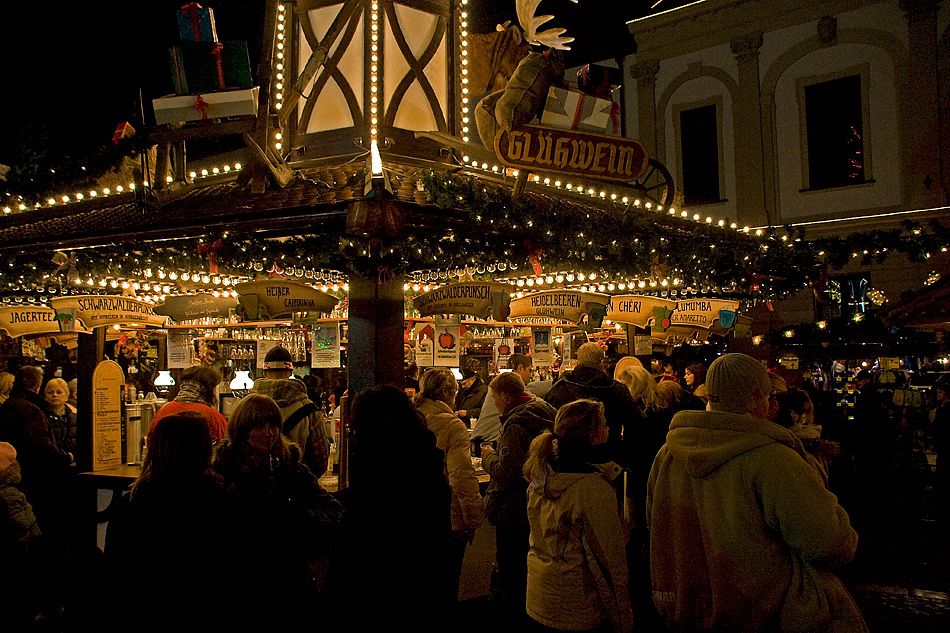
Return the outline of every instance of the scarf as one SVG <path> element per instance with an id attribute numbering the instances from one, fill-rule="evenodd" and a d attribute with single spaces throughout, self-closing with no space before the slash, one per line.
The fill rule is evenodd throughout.
<path id="1" fill-rule="evenodd" d="M 181 384 L 180 389 L 175 401 L 182 403 L 197 403 L 210 406 L 210 404 L 203 396 L 202 386 L 198 381 L 190 380 L 184 380 Z"/>

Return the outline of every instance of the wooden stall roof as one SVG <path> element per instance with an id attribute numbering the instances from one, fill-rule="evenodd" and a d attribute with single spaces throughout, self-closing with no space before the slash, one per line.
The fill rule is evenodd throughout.
<path id="1" fill-rule="evenodd" d="M 239 172 L 200 178 L 189 184 L 173 185 L 154 195 L 128 192 L 46 207 L 0 216 L 0 253 L 13 254 L 35 250 L 92 247 L 110 244 L 199 237 L 217 231 L 263 231 L 275 237 L 305 234 L 308 228 L 327 222 L 344 231 L 347 204 L 363 198 L 364 160 L 351 158 L 342 163 L 298 168 L 296 177 L 284 188 L 271 186 L 261 193 L 252 193 Z M 407 203 L 407 227 L 448 227 L 452 222 L 465 222 L 466 213 L 454 213 L 427 203 L 421 181 L 424 170 L 451 170 L 462 176 L 473 176 L 488 185 L 494 185 L 511 192 L 516 180 L 509 176 L 469 170 L 463 166 L 427 162 L 398 157 L 395 162 L 384 157 L 395 199 Z M 549 207 L 557 201 L 567 213 L 586 213 L 598 209 L 606 211 L 614 207 L 611 201 L 529 183 L 523 195 L 540 207 Z M 674 230 L 683 228 L 677 219 L 654 213 L 656 220 Z M 634 198 L 638 192 L 631 188 L 624 194 Z"/>
<path id="2" fill-rule="evenodd" d="M 944 276 L 932 284 L 893 304 L 882 307 L 875 314 L 886 324 L 921 329 L 944 329 L 950 326 L 950 276 Z"/>

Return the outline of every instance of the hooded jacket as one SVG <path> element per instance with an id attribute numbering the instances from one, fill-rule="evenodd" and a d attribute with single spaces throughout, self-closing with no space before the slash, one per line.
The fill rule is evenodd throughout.
<path id="1" fill-rule="evenodd" d="M 303 451 L 303 461 L 318 479 L 326 473 L 329 456 L 329 445 L 326 434 L 326 428 L 323 414 L 309 398 L 303 381 L 295 379 L 262 379 L 256 380 L 253 391 L 273 398 L 280 409 L 283 423 L 282 432 L 292 442 L 296 443 Z"/>
<path id="2" fill-rule="evenodd" d="M 528 615 L 545 626 L 562 630 L 592 630 L 609 620 L 615 633 L 625 633 L 632 630 L 632 615 L 627 587 L 628 577 L 625 549 L 626 540 L 617 509 L 617 497 L 610 479 L 600 471 L 590 467 L 588 472 L 554 472 L 548 465 L 544 482 L 532 482 L 528 490 L 528 514 L 530 525 L 530 549 L 527 562 L 528 569 L 526 607 Z"/>
<path id="3" fill-rule="evenodd" d="M 553 421 L 558 411 L 541 399 L 533 399 L 514 407 L 502 417 L 502 430 L 496 452 L 487 452 L 483 457 L 482 466 L 491 478 L 485 496 L 485 514 L 490 523 L 496 526 L 529 526 L 526 510 L 527 494 L 527 483 L 522 472 L 531 441 L 544 430 L 553 430 Z"/>
<path id="4" fill-rule="evenodd" d="M 637 459 L 636 451 L 642 450 L 645 444 L 642 437 L 644 433 L 643 413 L 632 398 L 628 389 L 621 383 L 611 378 L 599 366 L 580 364 L 567 375 L 556 382 L 543 398 L 556 409 L 577 399 L 594 399 L 603 403 L 609 434 L 605 455 L 600 457 L 600 461 L 613 461 L 625 467 L 629 467 L 632 459 Z"/>
<path id="5" fill-rule="evenodd" d="M 483 521 L 484 511 L 473 464 L 472 465 L 469 432 L 461 420 L 446 403 L 424 398 L 417 408 L 425 416 L 427 428 L 436 435 L 436 446 L 445 453 L 445 471 L 452 493 L 451 513 L 452 529 L 457 531 L 475 529 Z"/>
<path id="6" fill-rule="evenodd" d="M 40 532 L 32 507 L 18 487 L 21 481 L 20 466 L 16 459 L 16 451 L 10 443 L 0 442 L 0 560 L 7 561 L 11 558 L 22 560 L 35 550 L 39 542 Z"/>
<path id="7" fill-rule="evenodd" d="M 857 538 L 848 517 L 805 458 L 801 444 L 787 429 L 766 420 L 718 411 L 682 411 L 673 418 L 667 440 L 657 456 L 649 478 L 647 496 L 647 519 L 650 531 L 651 567 L 654 601 L 672 631 L 768 631 L 866 631 L 863 619 L 843 584 L 827 569 L 850 562 L 856 552 Z"/>

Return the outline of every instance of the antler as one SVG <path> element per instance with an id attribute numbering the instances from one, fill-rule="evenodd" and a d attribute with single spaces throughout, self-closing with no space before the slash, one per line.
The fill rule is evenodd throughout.
<path id="1" fill-rule="evenodd" d="M 555 49 L 570 50 L 569 43 L 574 41 L 574 37 L 561 37 L 566 32 L 566 28 L 556 28 L 538 32 L 537 29 L 542 25 L 555 17 L 551 15 L 535 16 L 540 0 L 516 0 L 516 9 L 519 22 L 525 33 L 525 39 L 531 43 L 538 43 Z M 578 0 L 572 0 L 575 4 Z"/>

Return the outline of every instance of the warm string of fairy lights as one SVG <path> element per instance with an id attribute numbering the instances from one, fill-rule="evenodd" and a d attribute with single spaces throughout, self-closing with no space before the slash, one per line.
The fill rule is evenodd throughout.
<path id="1" fill-rule="evenodd" d="M 283 108 L 284 88 L 284 56 L 285 40 L 287 25 L 287 18 L 285 4 L 278 4 L 277 15 L 276 52 L 274 62 L 275 76 L 274 89 L 274 108 L 279 111 Z M 279 129 L 274 132 L 274 148 L 279 151 L 282 149 L 282 131 Z"/>
<path id="2" fill-rule="evenodd" d="M 87 192 L 77 192 L 73 194 L 47 198 L 45 203 L 26 204 L 20 197 L 17 202 L 3 206 L 2 210 L 4 214 L 8 214 L 65 205 L 129 193 L 136 191 L 137 185 L 133 182 L 127 186 L 119 185 L 114 188 L 104 188 L 100 190 L 91 190 Z M 224 165 L 220 167 L 205 168 L 191 171 L 189 175 L 192 180 L 211 178 L 218 176 L 228 175 L 234 172 L 240 171 L 243 167 L 240 162 L 233 165 Z M 170 183 L 174 181 L 173 176 L 166 176 L 166 182 Z M 142 186 L 148 187 L 148 182 L 143 182 Z"/>
<path id="3" fill-rule="evenodd" d="M 622 195 L 602 189 L 594 189 L 588 185 L 580 184 L 575 185 L 571 182 L 534 175 L 530 180 L 535 184 L 542 185 L 570 193 L 580 197 L 598 199 L 635 207 L 644 209 L 648 211 L 663 212 L 664 207 L 650 200 L 641 201 L 640 199 Z M 749 226 L 740 227 L 734 222 L 728 223 L 723 219 L 715 220 L 710 216 L 704 217 L 697 213 L 691 214 L 685 210 L 680 210 L 670 207 L 667 211 L 671 216 L 711 225 L 715 223 L 719 227 L 724 229 L 727 225 L 731 229 L 749 234 L 752 230 Z M 462 157 L 464 165 L 473 169 L 500 175 L 515 177 L 519 176 L 519 171 L 495 164 L 489 164 L 466 155 Z M 754 233 L 758 236 L 763 235 L 763 229 L 756 229 Z"/>
<path id="4" fill-rule="evenodd" d="M 461 0 L 462 9 L 459 14 L 460 57 L 461 59 L 460 86 L 461 98 L 461 135 L 464 142 L 469 142 L 469 129 L 470 118 L 469 101 L 468 78 L 468 40 L 467 21 L 468 15 L 466 9 L 469 0 Z"/>
<path id="5" fill-rule="evenodd" d="M 379 43 L 379 4 L 374 0 L 371 4 L 370 23 L 371 32 L 370 77 L 370 145 L 378 140 L 379 75 L 378 71 L 380 66 Z"/>

